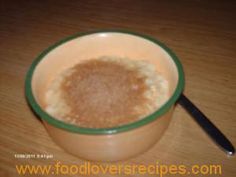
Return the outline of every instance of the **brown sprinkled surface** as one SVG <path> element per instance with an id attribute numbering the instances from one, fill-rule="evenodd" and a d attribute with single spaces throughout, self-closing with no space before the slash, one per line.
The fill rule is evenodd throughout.
<path id="1" fill-rule="evenodd" d="M 137 120 L 139 117 L 145 113 L 145 105 L 148 100 L 144 97 L 144 93 L 148 87 L 145 84 L 145 78 L 138 73 L 138 71 L 128 69 L 117 63 L 93 59 L 83 63 L 78 64 L 73 67 L 73 72 L 68 76 L 66 76 L 61 86 L 63 90 L 63 97 L 71 109 L 69 117 L 75 120 L 76 124 L 86 127 L 91 127 L 95 128 L 108 127 L 124 124 Z"/>

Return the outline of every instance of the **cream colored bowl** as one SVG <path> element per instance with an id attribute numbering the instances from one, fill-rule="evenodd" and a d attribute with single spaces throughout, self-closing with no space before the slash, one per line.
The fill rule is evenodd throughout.
<path id="1" fill-rule="evenodd" d="M 174 105 L 183 90 L 184 82 L 182 67 L 178 59 L 172 51 L 158 41 L 147 36 L 125 31 L 99 31 L 95 32 L 78 34 L 63 40 L 50 47 L 40 54 L 30 67 L 26 79 L 26 97 L 31 107 L 42 120 L 48 132 L 54 141 L 64 149 L 70 153 L 82 158 L 90 160 L 103 161 L 115 161 L 125 159 L 136 155 L 148 149 L 160 139 L 170 122 Z M 44 104 L 44 96 L 47 85 L 62 71 L 70 67 L 83 60 L 100 57 L 101 56 L 115 56 L 129 58 L 135 60 L 145 60 L 155 65 L 158 71 L 168 80 L 170 91 L 170 96 L 167 102 L 158 110 L 152 114 L 136 122 L 117 127 L 102 129 L 83 128 L 60 121 L 47 114 L 42 108 Z"/>

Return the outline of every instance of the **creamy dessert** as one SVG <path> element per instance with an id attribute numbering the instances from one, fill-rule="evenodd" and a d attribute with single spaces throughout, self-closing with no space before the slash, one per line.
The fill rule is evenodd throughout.
<path id="1" fill-rule="evenodd" d="M 161 74 L 156 71 L 155 66 L 147 62 L 139 60 L 133 60 L 126 58 L 122 58 L 106 56 L 103 57 L 85 60 L 62 72 L 49 84 L 45 96 L 45 109 L 47 113 L 60 120 L 65 122 L 83 127 L 94 128 L 107 128 L 127 124 L 141 119 L 157 110 L 164 104 L 168 97 L 168 82 Z"/>

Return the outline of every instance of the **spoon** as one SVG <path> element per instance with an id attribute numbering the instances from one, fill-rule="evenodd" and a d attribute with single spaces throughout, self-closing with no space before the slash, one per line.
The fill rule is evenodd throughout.
<path id="1" fill-rule="evenodd" d="M 226 154 L 231 156 L 234 155 L 235 151 L 235 149 L 233 145 L 232 144 L 220 130 L 203 114 L 185 95 L 181 94 L 180 98 L 179 99 L 179 103 L 193 118 L 207 134 L 222 150 L 226 152 Z"/>

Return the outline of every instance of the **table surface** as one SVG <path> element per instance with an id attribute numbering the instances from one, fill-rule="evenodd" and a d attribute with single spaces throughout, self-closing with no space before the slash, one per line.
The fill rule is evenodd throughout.
<path id="1" fill-rule="evenodd" d="M 0 176 L 17 176 L 15 164 L 50 164 L 56 161 L 69 164 L 79 164 L 83 161 L 65 152 L 51 140 L 44 127 L 31 111 L 26 102 L 24 95 L 24 81 L 27 70 L 34 59 L 43 49 L 64 37 L 75 33 L 98 29 L 116 28 L 129 30 L 150 35 L 160 40 L 173 49 L 180 59 L 184 67 L 186 83 L 184 92 L 222 131 L 232 142 L 236 147 L 236 120 L 235 116 L 236 98 L 236 26 L 235 19 L 236 3 L 232 1 L 201 1 L 197 0 L 163 1 L 131 1 L 125 0 L 113 1 L 74 1 L 11 1 L 0 2 L 0 109 Z M 222 164 L 222 176 L 233 177 L 236 172 L 236 157 L 227 157 L 208 137 L 182 108 L 177 105 L 173 116 L 173 120 L 163 137 L 157 144 L 148 151 L 136 157 L 119 163 L 146 164 L 153 164 L 157 161 L 161 164 L 184 164 L 188 165 L 201 164 Z M 15 154 L 53 154 L 53 159 L 23 159 L 15 158 Z"/>

